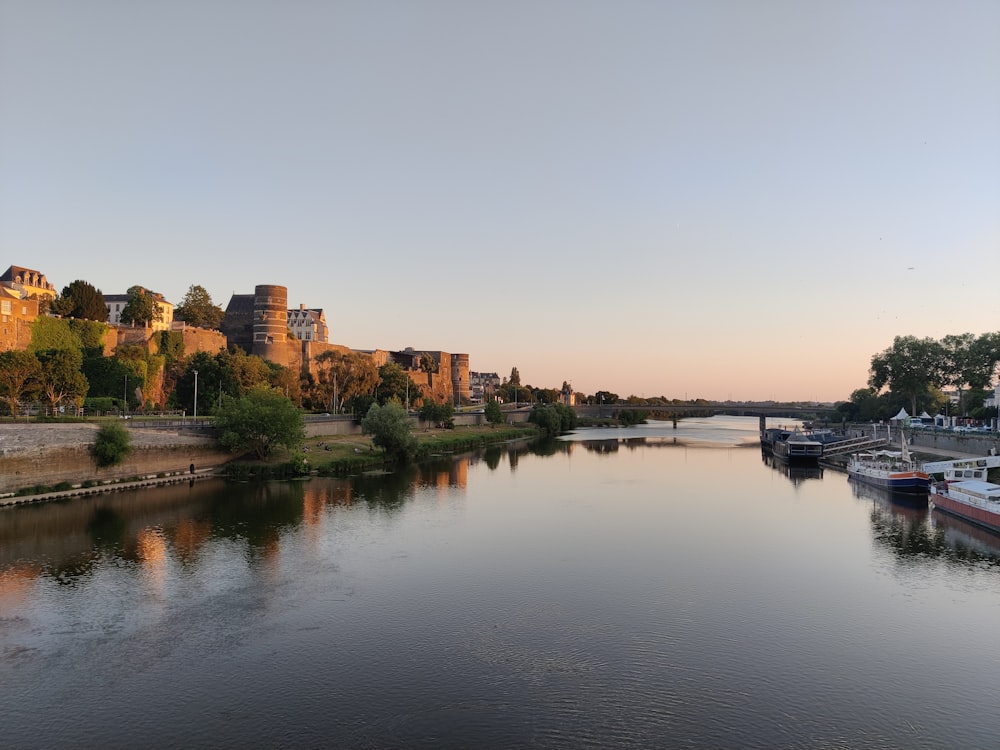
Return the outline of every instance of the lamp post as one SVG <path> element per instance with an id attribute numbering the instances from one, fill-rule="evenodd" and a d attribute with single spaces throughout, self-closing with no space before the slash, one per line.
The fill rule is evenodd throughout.
<path id="1" fill-rule="evenodd" d="M 123 418 L 127 413 L 127 374 L 124 374 L 124 391 L 123 408 L 122 410 L 123 414 Z"/>
<path id="2" fill-rule="evenodd" d="M 194 396 L 193 419 L 196 420 L 197 418 L 197 409 L 198 387 L 198 369 L 193 370 L 194 378 Z"/>

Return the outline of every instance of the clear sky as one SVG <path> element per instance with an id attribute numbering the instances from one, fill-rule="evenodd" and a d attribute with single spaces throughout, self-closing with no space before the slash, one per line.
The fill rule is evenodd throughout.
<path id="1" fill-rule="evenodd" d="M 287 285 L 290 306 L 324 307 L 333 342 L 357 348 L 417 348 L 469 353 L 471 369 L 508 374 L 515 364 L 528 384 L 671 398 L 837 400 L 866 383 L 870 358 L 900 334 L 935 337 L 1000 328 L 1000 1 L 819 1 L 513 0 L 509 2 L 336 0 L 0 0 L 0 262 L 42 270 L 59 289 L 80 277 L 110 295 L 140 283 L 178 303 L 191 284 L 203 285 L 219 305 L 259 284 Z"/>

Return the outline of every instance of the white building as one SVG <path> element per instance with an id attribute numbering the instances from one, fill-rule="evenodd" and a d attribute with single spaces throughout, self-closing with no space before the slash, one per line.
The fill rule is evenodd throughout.
<path id="1" fill-rule="evenodd" d="M 311 341 L 327 343 L 329 334 L 323 309 L 307 309 L 303 303 L 298 309 L 288 309 L 287 325 L 289 329 L 298 340 L 305 341 Z"/>
<path id="2" fill-rule="evenodd" d="M 164 299 L 161 294 L 153 292 L 146 292 L 152 295 L 159 315 L 159 320 L 154 319 L 150 325 L 153 330 L 170 330 L 173 322 L 174 305 Z M 108 323 L 117 326 L 121 325 L 121 315 L 129 299 L 129 295 L 123 294 L 121 295 L 103 295 L 109 314 Z"/>

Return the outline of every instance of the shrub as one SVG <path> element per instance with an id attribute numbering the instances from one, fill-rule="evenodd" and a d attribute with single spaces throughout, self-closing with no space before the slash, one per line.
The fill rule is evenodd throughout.
<path id="1" fill-rule="evenodd" d="M 120 424 L 114 422 L 104 425 L 98 432 L 95 442 L 90 449 L 98 467 L 105 467 L 117 465 L 123 462 L 132 451 L 131 442 L 131 437 L 126 428 Z"/>

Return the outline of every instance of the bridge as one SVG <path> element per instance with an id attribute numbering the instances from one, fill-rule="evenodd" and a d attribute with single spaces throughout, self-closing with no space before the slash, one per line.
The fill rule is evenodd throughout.
<path id="1" fill-rule="evenodd" d="M 721 415 L 758 417 L 763 416 L 800 418 L 805 417 L 832 417 L 835 413 L 835 407 L 824 405 L 739 404 L 738 404 L 704 403 L 706 404 L 671 404 L 649 405 L 617 404 L 578 404 L 573 407 L 578 415 L 596 418 L 606 418 L 617 417 L 620 411 L 625 410 L 647 412 L 651 417 L 661 416 L 668 419 L 681 418 L 688 416 Z"/>

